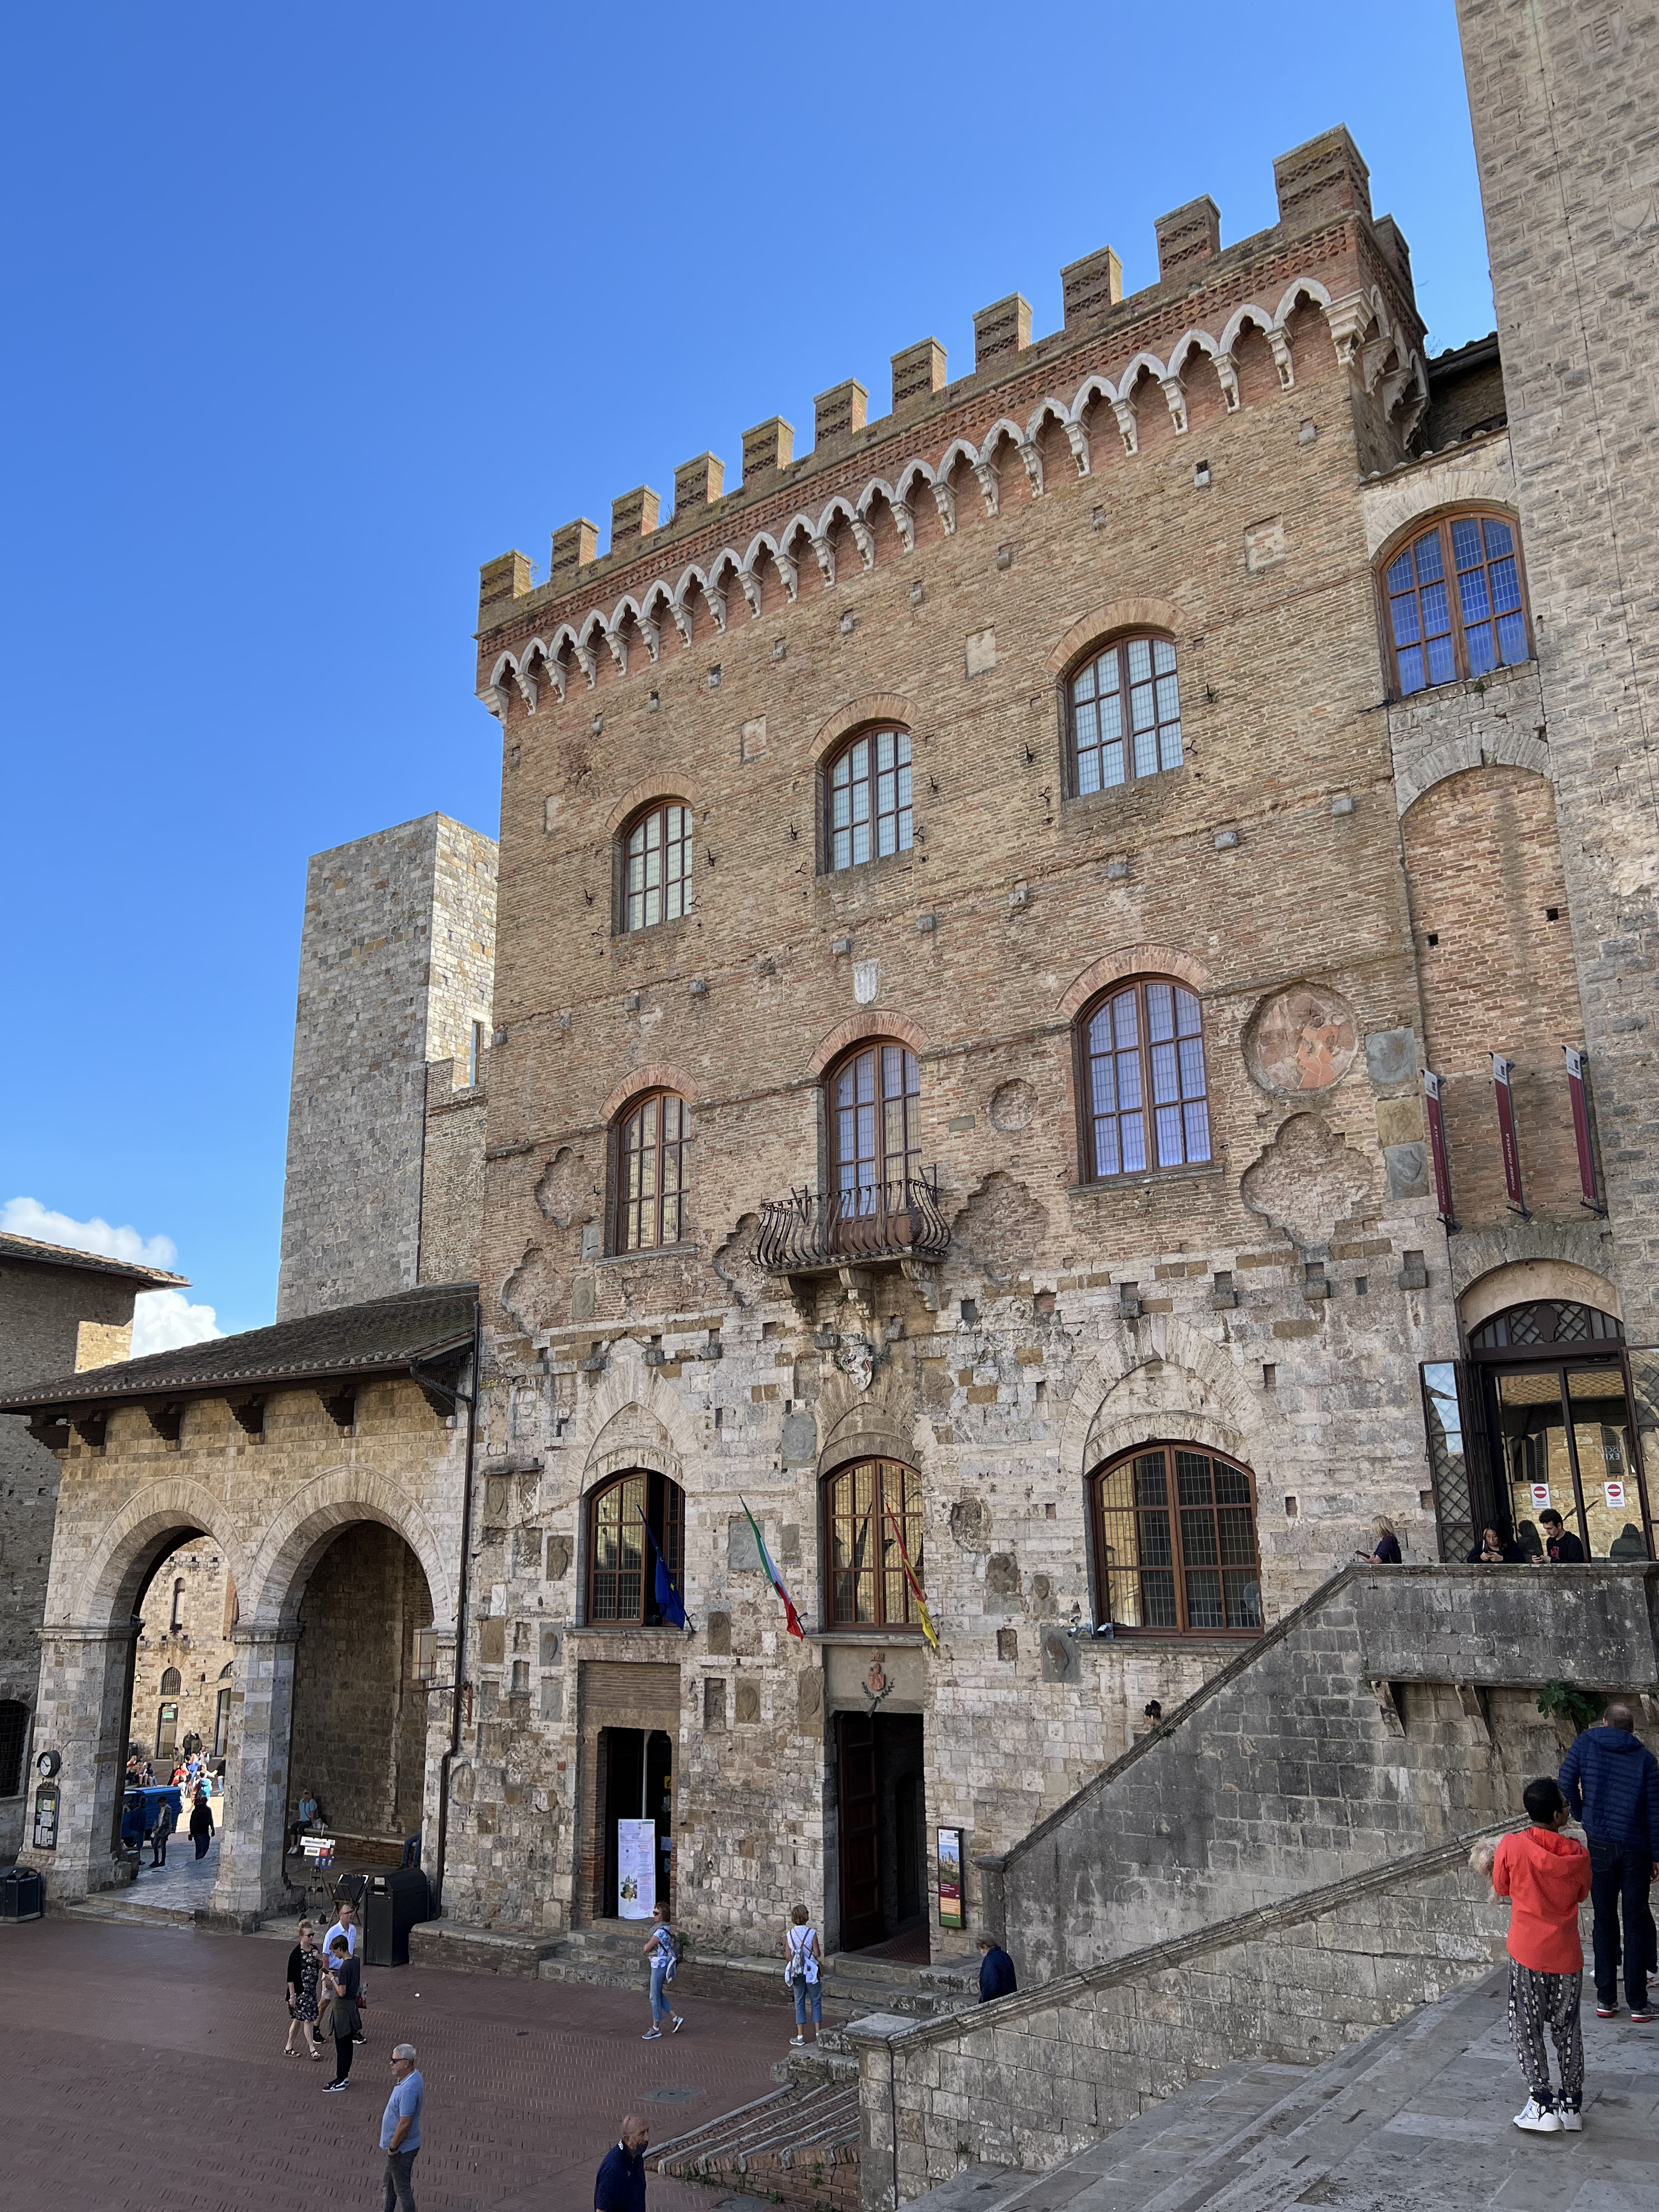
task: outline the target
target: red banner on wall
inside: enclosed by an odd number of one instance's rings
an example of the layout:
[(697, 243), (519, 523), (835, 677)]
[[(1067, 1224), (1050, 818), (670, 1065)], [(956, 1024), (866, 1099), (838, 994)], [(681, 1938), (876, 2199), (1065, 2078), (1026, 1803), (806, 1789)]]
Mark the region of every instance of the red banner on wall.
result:
[(1582, 1203), (1601, 1215), (1607, 1210), (1600, 1200), (1589, 1121), (1584, 1079), (1586, 1055), (1571, 1048), (1564, 1048), (1581, 1183)]
[(1525, 1216), (1528, 1212), (1524, 1203), (1511, 1086), (1514, 1063), (1499, 1054), (1492, 1054), (1492, 1065), (1502, 1147), (1506, 1191), (1510, 1207)]
[(1457, 1227), (1453, 1212), (1449, 1165), (1442, 1104), (1442, 1079), (1425, 1068), (1420, 1070), (1438, 1215), (1448, 1229), (1454, 1230)]

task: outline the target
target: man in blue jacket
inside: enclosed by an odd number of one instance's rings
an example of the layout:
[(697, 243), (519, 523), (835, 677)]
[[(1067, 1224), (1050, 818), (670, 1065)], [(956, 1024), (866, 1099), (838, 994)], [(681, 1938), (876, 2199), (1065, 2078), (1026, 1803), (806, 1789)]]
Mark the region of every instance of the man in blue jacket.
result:
[(648, 2146), (648, 2125), (638, 2114), (629, 2114), (622, 2124), (620, 2140), (610, 2150), (599, 2166), (595, 2183), (595, 2212), (644, 2212), (646, 2192), (645, 2151)]
[(1570, 1810), (1584, 1829), (1591, 1858), (1595, 1970), (1598, 2018), (1616, 2017), (1621, 1911), (1626, 1990), (1632, 2022), (1648, 2025), (1654, 2017), (1648, 2002), (1648, 1960), (1654, 1931), (1649, 1900), (1650, 1884), (1659, 1873), (1659, 1762), (1632, 1732), (1632, 1712), (1626, 1705), (1618, 1703), (1608, 1705), (1600, 1723), (1578, 1735), (1560, 1767), (1559, 1782)]
[(993, 1938), (988, 1936), (981, 1939), (980, 1948), (983, 1955), (979, 1978), (980, 2002), (986, 2003), (1017, 1991), (1017, 1979), (1013, 1962), (1009, 1954)]

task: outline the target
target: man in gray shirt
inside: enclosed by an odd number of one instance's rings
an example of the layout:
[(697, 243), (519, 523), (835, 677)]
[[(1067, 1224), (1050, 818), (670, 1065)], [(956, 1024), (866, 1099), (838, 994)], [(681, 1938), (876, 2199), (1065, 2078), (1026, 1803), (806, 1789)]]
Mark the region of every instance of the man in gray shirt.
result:
[(423, 2100), (423, 2080), (415, 2067), (416, 2047), (402, 2042), (390, 2054), (395, 2081), (383, 2117), (379, 2143), (386, 2158), (383, 2191), (383, 2212), (416, 2212), (411, 2179), (413, 2163), (421, 2144), (421, 2117)]

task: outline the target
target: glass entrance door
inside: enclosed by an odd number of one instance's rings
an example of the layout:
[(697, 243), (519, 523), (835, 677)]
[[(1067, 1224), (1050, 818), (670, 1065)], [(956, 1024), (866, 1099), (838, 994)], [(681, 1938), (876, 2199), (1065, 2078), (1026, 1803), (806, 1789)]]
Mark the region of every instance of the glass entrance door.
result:
[(1645, 1558), (1640, 1486), (1632, 1455), (1630, 1418), (1622, 1366), (1608, 1364), (1576, 1367), (1555, 1364), (1489, 1370), (1498, 1403), (1496, 1431), (1514, 1538), (1528, 1556), (1539, 1556), (1545, 1546), (1540, 1516), (1553, 1508), (1581, 1540), (1586, 1559)]

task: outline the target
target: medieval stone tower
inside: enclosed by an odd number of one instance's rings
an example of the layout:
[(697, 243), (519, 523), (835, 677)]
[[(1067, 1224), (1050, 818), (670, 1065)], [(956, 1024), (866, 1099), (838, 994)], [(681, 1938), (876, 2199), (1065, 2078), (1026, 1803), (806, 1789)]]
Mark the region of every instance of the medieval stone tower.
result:
[[(422, 1279), (422, 1217), (442, 1195), (427, 1192), (428, 1091), (434, 1109), (480, 1101), (491, 1024), (497, 858), (495, 842), (437, 812), (314, 856), (309, 862), (301, 958), (277, 1304), (279, 1320), (350, 1304), (410, 1287)], [(443, 1273), (464, 1262), (427, 1224), (428, 1253), (443, 1245)]]

